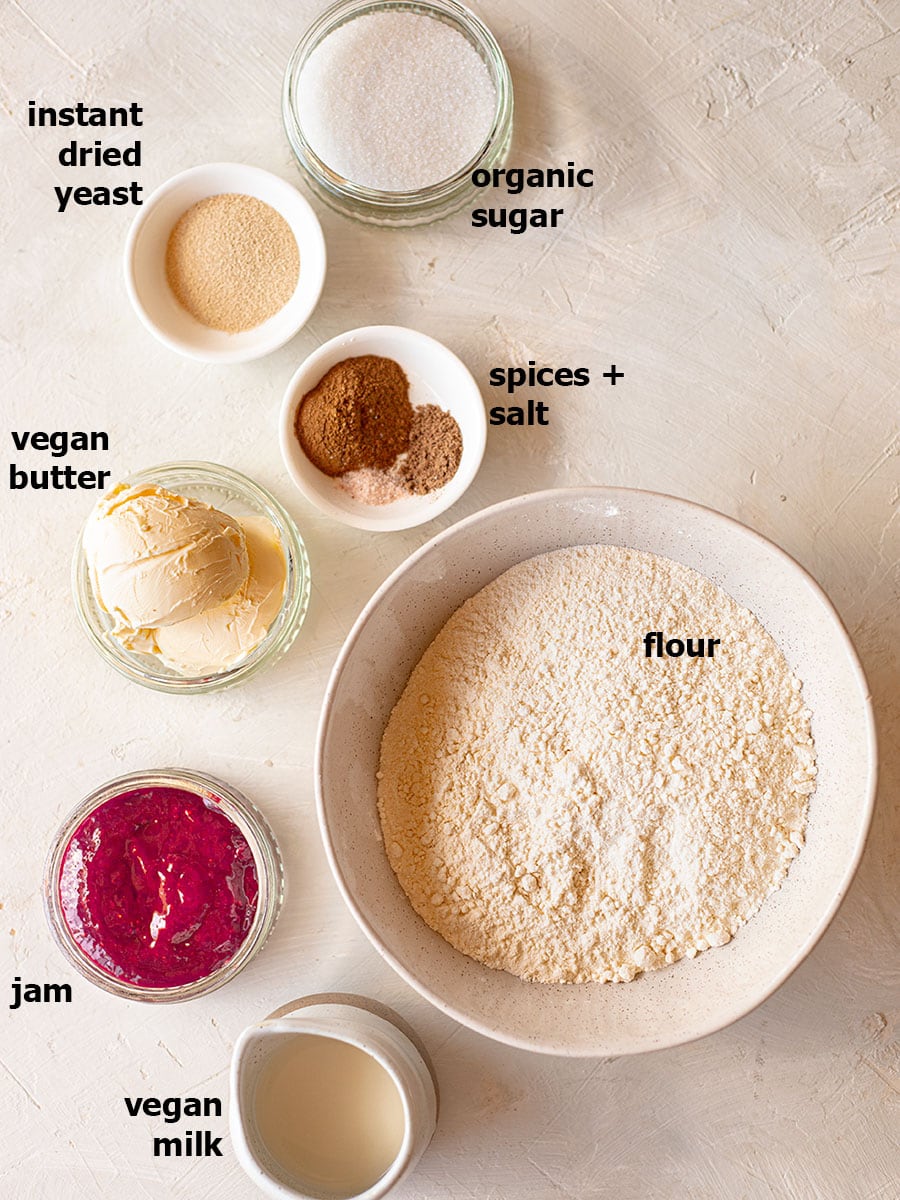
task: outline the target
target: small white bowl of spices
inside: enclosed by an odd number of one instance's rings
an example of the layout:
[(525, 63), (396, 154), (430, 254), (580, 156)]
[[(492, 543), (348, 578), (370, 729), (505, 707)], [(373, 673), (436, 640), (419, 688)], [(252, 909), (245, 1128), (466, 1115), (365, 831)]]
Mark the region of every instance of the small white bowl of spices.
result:
[(281, 450), (289, 473), (304, 496), (323, 513), (356, 528), (385, 532), (410, 528), (432, 519), (455, 503), (468, 488), (480, 466), (486, 442), (486, 414), (478, 385), (462, 361), (439, 341), (417, 331), (400, 326), (371, 326), (345, 332), (324, 344), (304, 361), (287, 386), (280, 421)]
[(315, 308), (323, 287), (326, 263), (325, 245), (320, 223), (308, 202), (288, 182), (262, 169), (241, 164), (217, 163), (190, 168), (162, 184), (147, 200), (129, 232), (125, 252), (125, 280), (130, 299), (143, 324), (168, 347), (188, 357), (208, 362), (237, 363), (259, 358), (279, 348), (302, 328)]

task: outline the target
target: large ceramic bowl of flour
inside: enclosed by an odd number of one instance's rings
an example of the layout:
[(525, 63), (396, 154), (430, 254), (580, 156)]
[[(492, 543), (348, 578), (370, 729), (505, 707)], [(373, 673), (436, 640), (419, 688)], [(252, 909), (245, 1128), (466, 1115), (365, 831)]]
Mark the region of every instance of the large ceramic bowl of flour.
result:
[[(542, 492), (505, 502), (466, 519), (428, 542), (389, 577), (360, 615), (339, 656), (326, 693), (317, 748), (317, 797), (323, 838), (335, 877), (351, 911), (376, 948), (403, 978), (439, 1008), (471, 1028), (506, 1043), (541, 1052), (577, 1056), (612, 1056), (673, 1046), (712, 1033), (751, 1011), (780, 985), (811, 950), (837, 910), (857, 867), (871, 818), (877, 766), (874, 727), (868, 688), (850, 639), (823, 591), (788, 555), (756, 533), (718, 513), (675, 498), (629, 489), (588, 488)], [(459, 607), (507, 570), (534, 557), (576, 546), (622, 547), (665, 558), (699, 573), (760, 621), (802, 685), (817, 762), (816, 787), (810, 798), (803, 845), (782, 881), (728, 943), (639, 975), (630, 982), (530, 982), (506, 970), (493, 969), (456, 949), (415, 912), (390, 863), (378, 810), (378, 779), (382, 740), (392, 713), (423, 654)]]

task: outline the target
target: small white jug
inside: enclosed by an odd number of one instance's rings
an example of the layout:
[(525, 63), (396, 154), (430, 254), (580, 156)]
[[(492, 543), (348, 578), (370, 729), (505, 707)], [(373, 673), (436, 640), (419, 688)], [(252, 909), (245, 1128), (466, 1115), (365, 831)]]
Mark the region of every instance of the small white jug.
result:
[[(360, 997), (312, 997), (279, 1010), (273, 1016), (244, 1030), (235, 1045), (231, 1068), (230, 1130), (236, 1155), (244, 1170), (263, 1192), (280, 1200), (379, 1200), (412, 1171), (430, 1141), (436, 1125), (437, 1095), (434, 1080), (425, 1059), (411, 1039), (385, 1015), (391, 1012)], [(259, 1132), (255, 1116), (257, 1088), (264, 1070), (288, 1038), (315, 1036), (348, 1043), (371, 1056), (387, 1072), (398, 1091), (403, 1109), (403, 1136), (398, 1151), (386, 1171), (362, 1191), (323, 1190), (322, 1186), (304, 1179), (275, 1159)], [(310, 1077), (303, 1085), (315, 1088), (315, 1077)]]

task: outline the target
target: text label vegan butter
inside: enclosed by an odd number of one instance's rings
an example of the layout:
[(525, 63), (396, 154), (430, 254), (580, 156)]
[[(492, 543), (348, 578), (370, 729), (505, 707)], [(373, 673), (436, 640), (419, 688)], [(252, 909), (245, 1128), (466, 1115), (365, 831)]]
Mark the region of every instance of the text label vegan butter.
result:
[[(39, 470), (20, 468), (14, 461), (9, 463), (9, 491), (30, 490), (72, 490), (83, 489), (104, 491), (107, 487), (111, 472), (104, 470), (81, 470), (71, 465), (57, 465)], [(46, 432), (12, 431), (11, 436), (17, 452), (29, 450), (48, 452), (55, 458), (66, 457), (71, 451), (109, 451), (109, 438), (107, 433), (98, 431), (86, 432), (81, 431), (69, 432), (64, 431)]]

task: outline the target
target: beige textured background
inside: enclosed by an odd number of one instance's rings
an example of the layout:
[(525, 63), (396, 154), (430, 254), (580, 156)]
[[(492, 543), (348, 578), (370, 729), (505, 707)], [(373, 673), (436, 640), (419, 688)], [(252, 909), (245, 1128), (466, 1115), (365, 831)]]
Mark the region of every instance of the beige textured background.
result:
[[(0, 0), (0, 222), (5, 286), (0, 291), (4, 445), (20, 466), (48, 466), (47, 455), (14, 453), (10, 429), (107, 429), (113, 443), (104, 465), (120, 475), (168, 458), (219, 460), (254, 475), (287, 502), (307, 539), (315, 582), (310, 618), (290, 657), (243, 689), (186, 700), (146, 693), (111, 674), (78, 631), (68, 592), (68, 555), (92, 496), (80, 493), (4, 493), (0, 546), (0, 626), (3, 636), (4, 871), (0, 888), (1, 990), (13, 978), (74, 982), (73, 1005), (2, 1012), (2, 1200), (181, 1197), (249, 1200), (255, 1193), (227, 1150), (224, 1160), (154, 1162), (149, 1148), (162, 1123), (126, 1115), (123, 1095), (224, 1094), (231, 1044), (242, 1027), (298, 994), (358, 990), (398, 1007), (428, 1043), (442, 1085), (442, 1122), (432, 1148), (397, 1200), (614, 1197), (618, 1200), (888, 1200), (899, 1195), (897, 1028), (899, 984), (897, 866), (900, 712), (898, 674), (900, 263), (897, 256), (899, 0), (601, 0), (487, 0), (478, 6), (508, 52), (517, 92), (516, 164), (595, 166), (598, 187), (569, 201), (559, 234), (472, 231), (464, 213), (437, 226), (399, 234), (365, 228), (322, 211), (331, 264), (321, 304), (306, 330), (267, 361), (225, 369), (183, 361), (150, 339), (126, 305), (119, 257), (132, 210), (89, 208), (56, 214), (54, 183), (127, 182), (131, 171), (62, 170), (55, 159), (67, 131), (27, 129), (26, 103), (144, 103), (142, 181), (148, 189), (189, 164), (220, 159), (250, 161), (296, 179), (278, 118), (279, 79), (290, 50), (318, 4), (187, 0), (126, 5), (104, 0)], [(312, 809), (311, 755), (318, 708), (331, 662), (356, 613), (389, 570), (438, 529), (486, 504), (536, 487), (598, 482), (683, 494), (743, 520), (793, 553), (829, 591), (857, 642), (877, 704), (884, 768), (871, 841), (849, 900), (812, 956), (763, 1008), (721, 1034), (670, 1052), (610, 1063), (549, 1060), (493, 1045), (431, 1010), (384, 966), (351, 922), (328, 875)], [(169, 762), (214, 771), (246, 790), (267, 812), (283, 844), (290, 876), (289, 904), (268, 948), (231, 987), (206, 999), (169, 1010), (123, 1003), (73, 979), (52, 945), (40, 909), (40, 863), (56, 823), (85, 792), (116, 773)], [(413, 325), (446, 341), (485, 383), (488, 367), (527, 360), (625, 370), (624, 382), (553, 394), (548, 430), (491, 430), (483, 471), (464, 500), (430, 527), (376, 538), (336, 526), (307, 509), (280, 466), (275, 427), (282, 390), (301, 356), (340, 330), (380, 321)]]

